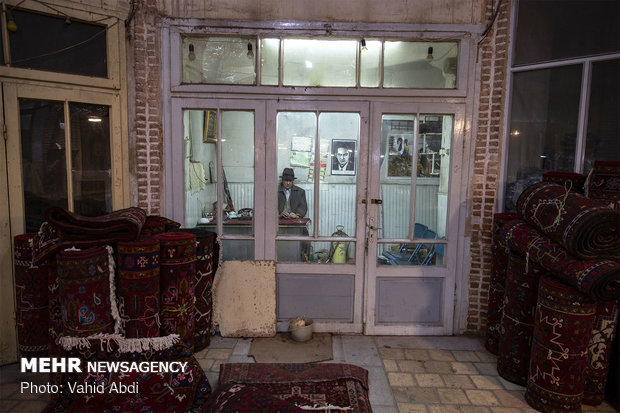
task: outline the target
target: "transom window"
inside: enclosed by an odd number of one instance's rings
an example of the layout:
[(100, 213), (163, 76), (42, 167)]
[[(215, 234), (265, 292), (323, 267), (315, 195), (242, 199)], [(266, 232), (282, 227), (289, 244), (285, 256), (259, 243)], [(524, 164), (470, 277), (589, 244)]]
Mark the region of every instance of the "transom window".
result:
[(379, 39), (273, 37), (183, 36), (182, 40), (183, 82), (193, 84), (224, 84), (312, 87), (456, 89), (458, 41), (410, 41)]

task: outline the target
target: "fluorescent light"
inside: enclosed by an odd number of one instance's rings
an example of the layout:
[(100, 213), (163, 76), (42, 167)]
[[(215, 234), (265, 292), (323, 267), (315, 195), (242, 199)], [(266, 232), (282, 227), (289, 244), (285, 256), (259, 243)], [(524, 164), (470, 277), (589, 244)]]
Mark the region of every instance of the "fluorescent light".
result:
[(97, 116), (89, 116), (88, 119), (89, 122), (102, 122), (102, 118)]

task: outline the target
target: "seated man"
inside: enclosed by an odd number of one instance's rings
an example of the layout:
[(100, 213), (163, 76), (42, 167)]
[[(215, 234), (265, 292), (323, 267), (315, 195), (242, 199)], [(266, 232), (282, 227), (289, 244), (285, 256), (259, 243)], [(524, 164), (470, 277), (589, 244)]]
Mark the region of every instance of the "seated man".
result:
[(279, 217), (291, 219), (302, 218), (307, 214), (307, 206), (305, 192), (303, 189), (293, 184), (293, 182), (296, 178), (292, 168), (284, 168), (281, 178), (281, 183), (278, 190), (278, 209)]

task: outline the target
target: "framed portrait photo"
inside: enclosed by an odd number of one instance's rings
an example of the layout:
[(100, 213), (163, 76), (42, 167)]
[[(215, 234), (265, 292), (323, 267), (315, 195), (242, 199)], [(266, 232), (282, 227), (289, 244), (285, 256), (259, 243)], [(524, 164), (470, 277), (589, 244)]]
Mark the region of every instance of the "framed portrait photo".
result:
[(356, 175), (356, 148), (357, 140), (343, 140), (333, 139), (331, 142), (331, 175)]

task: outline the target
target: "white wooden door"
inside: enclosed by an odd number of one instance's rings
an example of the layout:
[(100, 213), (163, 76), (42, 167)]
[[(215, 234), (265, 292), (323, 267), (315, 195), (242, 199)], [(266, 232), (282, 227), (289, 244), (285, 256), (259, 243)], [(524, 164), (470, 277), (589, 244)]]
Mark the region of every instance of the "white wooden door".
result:
[(459, 105), (374, 103), (372, 106), (368, 196), (365, 201), (367, 206), (366, 305), (365, 334), (416, 335), (451, 334), (453, 329), (455, 282), (457, 260), (458, 206), (462, 197), (460, 181), (456, 180), (462, 165), (463, 115), (464, 107)]

